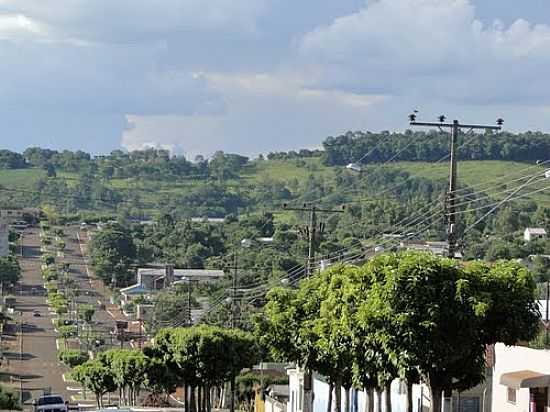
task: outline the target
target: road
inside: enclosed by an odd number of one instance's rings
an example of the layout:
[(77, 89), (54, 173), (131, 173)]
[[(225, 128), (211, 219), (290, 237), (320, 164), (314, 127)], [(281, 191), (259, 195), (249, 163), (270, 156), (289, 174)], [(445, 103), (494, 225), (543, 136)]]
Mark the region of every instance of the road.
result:
[[(48, 309), (41, 271), (39, 229), (34, 228), (25, 230), (23, 235), (21, 264), (22, 270), (22, 278), (17, 289), (18, 295), (13, 320), (18, 323), (17, 332), (22, 325), (23, 334), (22, 351), (20, 347), (20, 332), (10, 352), (5, 355), (10, 360), (11, 368), (15, 376), (22, 376), (23, 398), (26, 408), (30, 406), (30, 401), (45, 392), (61, 394), (68, 400), (77, 392), (68, 389), (72, 385), (65, 383), (62, 376), (69, 369), (57, 361), (56, 333), (52, 321), (53, 317)], [(118, 348), (119, 342), (108, 332), (114, 328), (115, 322), (113, 315), (109, 314), (98, 302), (104, 302), (107, 297), (95, 289), (90, 281), (86, 264), (77, 235), (78, 229), (69, 227), (65, 229), (66, 250), (63, 257), (56, 258), (56, 262), (65, 262), (70, 264), (70, 275), (76, 282), (80, 293), (77, 299), (78, 304), (92, 304), (96, 311), (93, 318), (93, 333), (103, 337), (106, 345), (101, 349), (108, 349), (111, 345)], [(33, 316), (36, 309), (41, 316)], [(82, 345), (83, 350), (89, 349)]]
[[(22, 359), (19, 359), (19, 353), (13, 355), (12, 367), (22, 377), (23, 399), (27, 407), (30, 401), (45, 392), (59, 393), (66, 397), (69, 395), (66, 385), (61, 376), (67, 369), (57, 361), (56, 335), (47, 306), (45, 292), (40, 267), (40, 239), (37, 229), (30, 229), (25, 232), (23, 240), (23, 255), (20, 261), (22, 269), (22, 277), (19, 288), (15, 310), (14, 321), (18, 321), (23, 330)], [(33, 310), (39, 311), (40, 317), (33, 316)], [(21, 334), (17, 337), (21, 340)], [(22, 316), (17, 315), (22, 312)]]

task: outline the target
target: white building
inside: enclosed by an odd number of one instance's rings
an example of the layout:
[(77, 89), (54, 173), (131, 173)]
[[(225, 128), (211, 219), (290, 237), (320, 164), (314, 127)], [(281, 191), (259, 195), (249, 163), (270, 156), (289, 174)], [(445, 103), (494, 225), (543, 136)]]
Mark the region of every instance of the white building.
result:
[[(459, 393), (454, 392), (452, 397), (444, 397), (443, 402), (443, 412), (491, 412), (491, 393), (492, 370), (488, 367), (486, 378), (487, 384), (480, 385), (470, 390)], [(287, 404), (286, 412), (304, 412), (304, 397), (305, 375), (303, 369), (293, 368), (287, 371), (289, 378), (289, 398)], [(312, 412), (327, 412), (329, 393), (329, 385), (323, 377), (314, 373), (312, 381), (313, 399), (313, 407)], [(391, 386), (392, 412), (406, 412), (406, 383), (396, 379)], [(425, 384), (413, 385), (413, 412), (423, 412), (428, 411), (431, 404), (429, 390)], [(367, 397), (364, 391), (352, 389), (350, 393), (350, 412), (365, 412)], [(380, 412), (385, 412), (384, 394), (381, 394), (381, 400), (375, 393), (374, 398), (374, 405), (380, 405)], [(342, 394), (341, 399), (342, 401), (341, 410), (344, 412), (345, 390), (341, 387)], [(334, 394), (331, 402), (335, 402)], [(333, 403), (332, 410), (336, 410)]]
[(0, 219), (0, 257), (8, 256), (9, 252), (9, 228), (8, 224), (4, 221)]
[[(304, 412), (304, 397), (305, 375), (303, 370), (298, 368), (292, 368), (287, 371), (289, 378), (289, 397), (287, 405), (286, 412)], [(314, 372), (312, 380), (313, 404), (312, 412), (327, 412), (329, 393), (329, 385), (323, 377)], [(399, 380), (395, 380), (392, 385), (391, 389), (392, 407), (392, 412), (406, 412), (406, 385), (402, 384)], [(430, 405), (427, 387), (420, 385), (414, 385), (413, 390), (413, 411), (418, 412), (427, 411)], [(366, 408), (366, 393), (362, 391), (352, 389), (350, 392), (350, 412), (365, 412)], [(341, 400), (342, 404), (341, 409), (344, 412), (345, 392), (344, 388), (339, 388), (342, 392)], [(385, 412), (384, 402), (382, 397), (381, 402), (381, 412)], [(378, 405), (378, 398), (375, 394), (374, 404)], [(331, 402), (335, 402), (334, 394)]]
[(524, 232), (524, 240), (528, 242), (535, 240), (542, 239), (546, 239), (547, 235), (546, 229), (542, 228), (526, 228)]
[(550, 402), (548, 395), (550, 384), (550, 350), (540, 350), (518, 346), (508, 347), (498, 343), (495, 347), (495, 362), (492, 395), (492, 412), (546, 412), (550, 410)]
[(430, 252), (436, 255), (442, 256), (446, 256), (449, 250), (449, 246), (447, 242), (430, 241), (412, 240), (404, 240), (400, 242), (400, 248), (408, 250), (421, 251), (426, 252)]
[(224, 274), (222, 270), (183, 269), (175, 269), (170, 265), (166, 265), (162, 267), (142, 268), (137, 269), (137, 279), (136, 284), (120, 290), (125, 302), (130, 301), (133, 296), (150, 295), (175, 284), (180, 284), (188, 282), (196, 282), (205, 283), (215, 281), (223, 278)]

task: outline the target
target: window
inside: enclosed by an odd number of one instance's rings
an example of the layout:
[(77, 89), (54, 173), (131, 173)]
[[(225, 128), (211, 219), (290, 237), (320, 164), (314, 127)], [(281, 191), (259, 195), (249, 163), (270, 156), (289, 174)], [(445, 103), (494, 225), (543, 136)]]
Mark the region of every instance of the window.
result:
[(516, 390), (512, 388), (508, 388), (507, 391), (507, 402), (515, 404), (516, 402)]

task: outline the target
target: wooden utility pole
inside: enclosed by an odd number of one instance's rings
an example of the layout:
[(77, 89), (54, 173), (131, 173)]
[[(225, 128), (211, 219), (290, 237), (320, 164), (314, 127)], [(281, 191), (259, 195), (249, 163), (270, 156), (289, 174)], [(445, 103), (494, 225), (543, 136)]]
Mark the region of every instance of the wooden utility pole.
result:
[[(308, 254), (305, 269), (306, 267), (306, 276), (311, 277), (313, 270), (313, 264), (315, 257), (315, 255), (320, 243), (320, 239), (323, 232), (323, 225), (318, 225), (317, 220), (317, 214), (320, 213), (332, 214), (345, 212), (345, 206), (338, 210), (320, 208), (313, 203), (304, 203), (302, 207), (289, 207), (287, 203), (283, 204), (283, 209), (293, 211), (309, 212), (309, 221), (306, 230), (308, 245)], [(304, 412), (311, 412), (313, 409), (313, 380), (312, 371), (306, 368), (304, 371), (304, 382), (303, 386), (304, 396)]]
[(291, 211), (309, 212), (309, 220), (306, 228), (306, 232), (308, 243), (308, 254), (306, 262), (306, 276), (309, 277), (312, 273), (314, 259), (320, 243), (320, 238), (323, 231), (323, 225), (318, 224), (317, 219), (317, 214), (320, 213), (332, 214), (337, 213), (345, 213), (345, 205), (340, 209), (322, 209), (312, 203), (304, 203), (302, 207), (289, 207), (287, 203), (283, 204), (283, 209)]
[(448, 256), (452, 258), (456, 258), (457, 244), (457, 235), (456, 200), (457, 178), (457, 143), (459, 134), (462, 129), (492, 131), (497, 131), (502, 129), (503, 122), (502, 118), (497, 120), (497, 126), (469, 124), (461, 124), (457, 119), (450, 123), (445, 122), (445, 116), (439, 116), (439, 122), (416, 122), (416, 114), (412, 113), (409, 117), (411, 126), (434, 127), (441, 129), (450, 129), (450, 161), (449, 184), (449, 189), (447, 195), (447, 210), (446, 214), (447, 220)]

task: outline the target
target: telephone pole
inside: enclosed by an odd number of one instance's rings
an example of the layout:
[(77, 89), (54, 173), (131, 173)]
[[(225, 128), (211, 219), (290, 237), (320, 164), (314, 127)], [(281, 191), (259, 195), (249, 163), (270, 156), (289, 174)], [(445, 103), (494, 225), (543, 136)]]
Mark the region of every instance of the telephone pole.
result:
[(449, 187), (447, 195), (447, 226), (448, 248), (448, 257), (455, 258), (457, 246), (457, 229), (456, 225), (457, 221), (456, 208), (457, 172), (457, 143), (459, 134), (462, 129), (490, 131), (496, 131), (501, 130), (504, 121), (498, 118), (496, 126), (491, 125), (461, 124), (457, 119), (450, 123), (446, 123), (446, 116), (439, 116), (439, 122), (416, 122), (416, 112), (409, 116), (410, 126), (435, 127), (442, 131), (444, 129), (450, 129), (450, 160)]
[(300, 211), (309, 213), (309, 220), (306, 228), (306, 232), (308, 243), (308, 254), (306, 264), (306, 275), (307, 277), (311, 276), (313, 263), (320, 241), (320, 237), (325, 225), (317, 223), (317, 213), (323, 213), (328, 214), (341, 213), (345, 213), (345, 205), (340, 209), (322, 209), (312, 203), (304, 203), (302, 207), (289, 207), (287, 203), (283, 204), (283, 209), (291, 211)]

